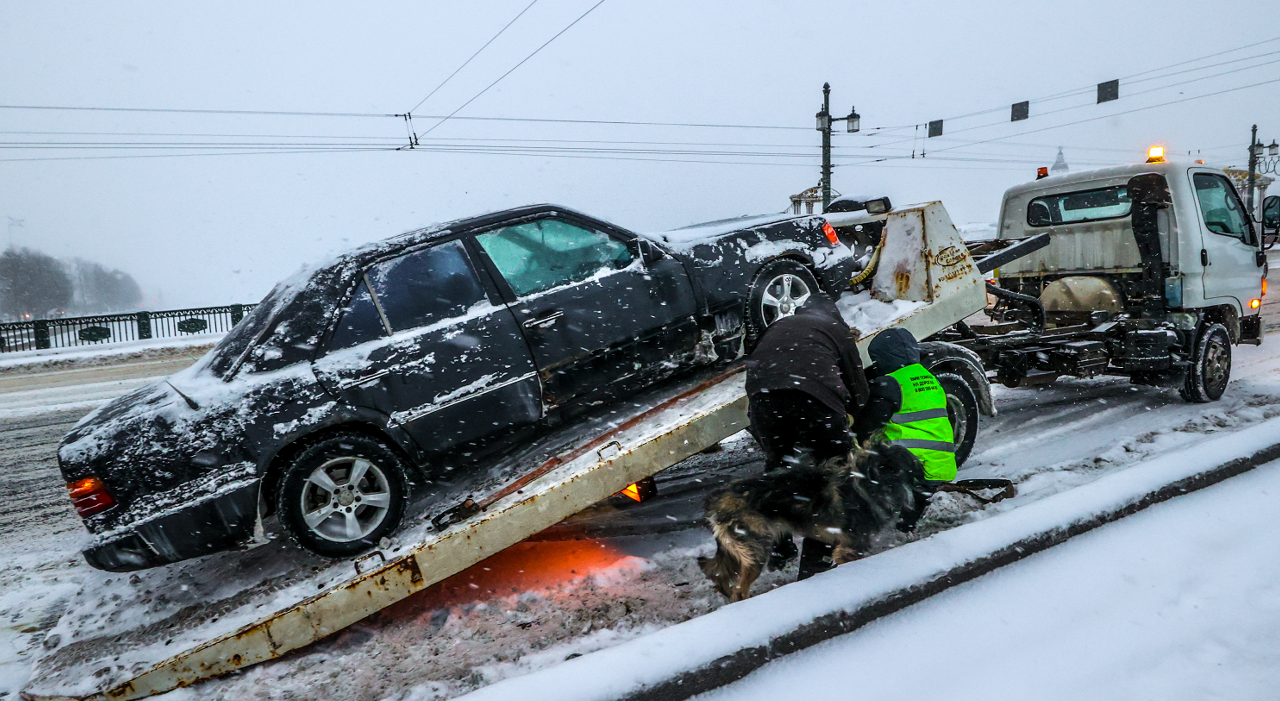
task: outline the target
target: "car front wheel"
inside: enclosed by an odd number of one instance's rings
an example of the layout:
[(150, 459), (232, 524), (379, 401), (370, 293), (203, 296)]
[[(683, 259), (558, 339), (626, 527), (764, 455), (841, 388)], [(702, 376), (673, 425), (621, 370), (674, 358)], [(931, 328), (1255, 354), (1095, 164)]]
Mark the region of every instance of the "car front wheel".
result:
[(368, 436), (351, 433), (328, 437), (303, 450), (286, 469), (277, 498), (277, 509), (282, 525), (293, 540), (306, 549), (326, 557), (347, 557), (369, 549), (395, 530), (403, 517), (408, 488), (404, 467), (398, 456), (382, 443)]

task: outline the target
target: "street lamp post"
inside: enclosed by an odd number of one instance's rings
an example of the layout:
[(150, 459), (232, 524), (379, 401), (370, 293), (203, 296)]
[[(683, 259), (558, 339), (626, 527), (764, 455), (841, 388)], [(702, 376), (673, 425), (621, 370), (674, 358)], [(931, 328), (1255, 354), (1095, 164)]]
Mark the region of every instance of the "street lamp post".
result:
[(823, 212), (825, 213), (831, 202), (831, 177), (832, 173), (831, 152), (832, 123), (836, 121), (845, 121), (848, 133), (857, 133), (860, 129), (860, 117), (857, 113), (855, 108), (851, 108), (851, 113), (846, 117), (834, 119), (830, 116), (829, 101), (830, 87), (829, 83), (824, 83), (823, 90), (823, 102), (821, 111), (816, 115), (817, 128), (822, 134), (822, 151), (821, 184), (823, 200)]

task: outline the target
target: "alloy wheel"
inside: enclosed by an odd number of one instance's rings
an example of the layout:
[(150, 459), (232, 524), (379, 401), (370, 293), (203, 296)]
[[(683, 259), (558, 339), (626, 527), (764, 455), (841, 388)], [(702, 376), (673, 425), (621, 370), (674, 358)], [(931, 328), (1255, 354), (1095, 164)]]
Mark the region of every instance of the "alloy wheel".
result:
[(319, 537), (336, 542), (349, 542), (361, 540), (377, 529), (386, 517), (391, 504), (391, 493), (387, 477), (377, 465), (366, 458), (353, 456), (332, 459), (319, 466), (308, 476), (300, 497), (303, 519), (309, 529)]
[(764, 288), (761, 300), (761, 317), (767, 327), (781, 318), (794, 315), (797, 309), (805, 303), (813, 293), (805, 279), (791, 273), (783, 273), (773, 278)]

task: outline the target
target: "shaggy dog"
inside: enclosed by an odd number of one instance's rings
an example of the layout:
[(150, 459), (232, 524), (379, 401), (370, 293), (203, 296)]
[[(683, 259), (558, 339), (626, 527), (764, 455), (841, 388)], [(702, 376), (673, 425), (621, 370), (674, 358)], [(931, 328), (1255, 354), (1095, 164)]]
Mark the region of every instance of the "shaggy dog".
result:
[(745, 599), (777, 544), (789, 545), (796, 534), (834, 545), (833, 559), (837, 565), (866, 555), (872, 535), (892, 525), (908, 531), (922, 515), (930, 491), (925, 487), (922, 463), (904, 447), (869, 442), (851, 452), (848, 458), (832, 459), (816, 465), (805, 459), (767, 471), (764, 475), (738, 480), (708, 497), (705, 506), (708, 521), (718, 546), (712, 558), (699, 558), (699, 565), (719, 592), (732, 602)]

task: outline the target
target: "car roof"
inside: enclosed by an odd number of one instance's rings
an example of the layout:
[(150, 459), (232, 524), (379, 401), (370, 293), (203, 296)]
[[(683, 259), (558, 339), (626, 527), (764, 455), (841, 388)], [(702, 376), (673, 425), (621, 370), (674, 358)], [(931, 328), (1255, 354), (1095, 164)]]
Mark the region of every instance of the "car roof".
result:
[(565, 214), (593, 221), (592, 217), (563, 206), (551, 204), (537, 204), (488, 213), (416, 229), (346, 251), (317, 264), (308, 265), (276, 285), (263, 301), (272, 300), (274, 309), (264, 310), (275, 317), (264, 326), (262, 335), (251, 342), (233, 363), (220, 364), (221, 369), (233, 371), (223, 377), (229, 377), (254, 347), (269, 346), (282, 352), (274, 366), (282, 367), (309, 358), (344, 300), (345, 294), (368, 266), (379, 260), (432, 241), (510, 221), (542, 214)]

